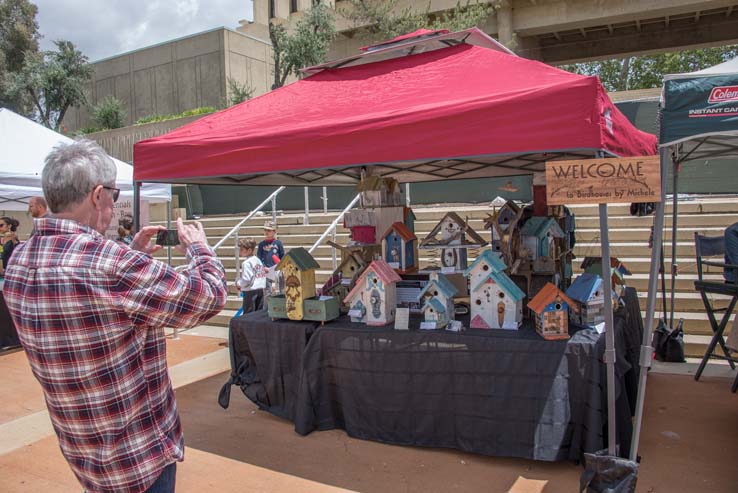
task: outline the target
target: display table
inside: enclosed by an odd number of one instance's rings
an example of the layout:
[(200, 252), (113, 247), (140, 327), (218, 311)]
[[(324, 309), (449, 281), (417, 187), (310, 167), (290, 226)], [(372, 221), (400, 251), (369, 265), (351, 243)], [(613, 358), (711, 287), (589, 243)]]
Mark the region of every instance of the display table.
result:
[[(247, 397), (272, 414), (292, 420), (298, 433), (307, 434), (314, 430), (345, 429), (350, 436), (389, 443), (452, 448), (489, 455), (522, 457), (539, 460), (580, 460), (582, 452), (592, 452), (606, 447), (606, 375), (604, 362), (605, 337), (590, 329), (577, 329), (569, 341), (544, 341), (528, 326), (518, 331), (470, 330), (462, 333), (411, 330), (407, 332), (350, 323), (345, 317), (322, 326), (312, 323), (269, 320), (265, 311), (234, 319), (231, 323), (232, 348), (240, 385)], [(623, 456), (629, 447), (631, 427), (630, 416), (635, 393), (632, 363), (637, 361), (637, 344), (642, 328), (635, 290), (629, 290), (626, 309), (621, 309), (615, 316), (618, 439)], [(417, 327), (418, 319), (411, 319), (411, 325)]]
[(0, 348), (15, 347), (20, 345), (16, 329), (6, 305), (2, 291), (4, 283), (4, 280), (0, 279)]

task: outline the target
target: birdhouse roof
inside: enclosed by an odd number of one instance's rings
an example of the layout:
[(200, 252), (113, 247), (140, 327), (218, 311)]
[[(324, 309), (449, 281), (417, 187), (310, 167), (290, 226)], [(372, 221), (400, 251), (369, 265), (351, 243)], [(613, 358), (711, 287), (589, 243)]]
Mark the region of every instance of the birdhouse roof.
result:
[(281, 270), (284, 261), (290, 259), (300, 271), (304, 271), (312, 269), (318, 269), (320, 266), (306, 249), (301, 247), (300, 247), (290, 249), (282, 260), (277, 266), (277, 270)]
[(488, 215), (484, 220), (484, 227), (488, 229), (492, 227), (493, 222), (497, 221), (502, 211), (506, 209), (510, 209), (513, 213), (517, 215), (521, 209), (512, 201), (508, 200), (507, 202), (495, 210), (492, 215)]
[(421, 243), (420, 246), (433, 245), (440, 245), (436, 237), (441, 230), (444, 222), (448, 219), (450, 219), (461, 227), (463, 235), (463, 240), (462, 245), (471, 246), (483, 246), (488, 243), (475, 231), (455, 212), (448, 212), (443, 217)]
[(393, 230), (399, 235), (406, 241), (411, 241), (417, 239), (416, 235), (410, 231), (408, 227), (402, 222), (397, 221), (393, 223), (383, 234), (382, 238), (386, 238)]
[(575, 303), (562, 291), (551, 282), (545, 284), (543, 288), (528, 302), (527, 306), (535, 313), (540, 314), (548, 304), (555, 302), (557, 298), (559, 298), (570, 306), (576, 309)]
[(334, 272), (328, 279), (321, 288), (321, 292), (324, 294), (329, 293), (327, 292), (336, 286), (340, 285), (341, 277), (338, 272)]
[(436, 310), (436, 312), (445, 313), (446, 309), (445, 305), (435, 298), (431, 298), (424, 304), (421, 310), (424, 313), (428, 308), (432, 308)]
[(443, 275), (438, 275), (438, 279), (431, 279), (428, 283), (423, 289), (417, 299), (422, 299), (426, 292), (434, 286), (447, 298), (453, 297), (459, 290)]
[(498, 253), (494, 252), (490, 249), (487, 249), (482, 252), (469, 267), (465, 270), (464, 275), (465, 277), (469, 276), (470, 272), (480, 263), (485, 263), (490, 266), (492, 271), (503, 271), (507, 268), (505, 264), (500, 257)]
[(477, 291), (491, 279), (496, 284), (511, 298), (516, 302), (521, 300), (525, 297), (525, 293), (503, 272), (493, 272), (488, 273), (473, 289), (473, 293)]
[(564, 236), (564, 232), (563, 231), (555, 219), (547, 217), (543, 217), (535, 216), (537, 217), (532, 217), (525, 222), (520, 231), (521, 235), (541, 237), (550, 229), (555, 237), (560, 238)]
[(341, 270), (344, 266), (350, 262), (354, 262), (361, 267), (366, 266), (366, 262), (361, 256), (361, 255), (356, 252), (351, 252), (338, 266), (336, 269), (336, 272)]
[(401, 281), (401, 277), (383, 260), (380, 259), (372, 261), (359, 277), (353, 289), (348, 294), (345, 299), (347, 300), (353, 297), (357, 293), (361, 291), (364, 280), (370, 272), (374, 272), (385, 284), (394, 283)]
[[(623, 263), (616, 257), (610, 257), (610, 263), (611, 267), (617, 269), (621, 276), (630, 275), (632, 274)], [(580, 267), (584, 270), (588, 269), (589, 267), (601, 264), (601, 257), (585, 257)]]
[(570, 285), (565, 294), (571, 298), (581, 303), (586, 303), (597, 290), (601, 288), (602, 284), (602, 278), (597, 275), (589, 273), (583, 273), (575, 279), (573, 283)]

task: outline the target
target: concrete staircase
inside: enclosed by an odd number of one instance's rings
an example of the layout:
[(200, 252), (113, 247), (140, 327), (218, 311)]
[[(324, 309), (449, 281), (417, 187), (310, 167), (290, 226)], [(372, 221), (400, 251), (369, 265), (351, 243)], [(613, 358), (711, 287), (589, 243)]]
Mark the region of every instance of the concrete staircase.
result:
[[(711, 330), (700, 298), (693, 288), (693, 282), (696, 278), (695, 254), (693, 236), (695, 232), (710, 235), (721, 235), (725, 227), (738, 221), (738, 195), (714, 198), (696, 197), (680, 201), (677, 240), (679, 274), (676, 283), (675, 319), (684, 318), (687, 354), (701, 357), (710, 338)], [(612, 255), (620, 258), (634, 274), (625, 281), (638, 290), (644, 316), (650, 257), (648, 242), (653, 217), (630, 217), (627, 205), (610, 205), (609, 210), (609, 230)], [(311, 213), (309, 225), (303, 224), (303, 213), (284, 213), (278, 217), (279, 236), (287, 249), (298, 246), (309, 248), (325, 230), (338, 213)], [(483, 229), (483, 219), (492, 208), (485, 206), (460, 206), (442, 205), (434, 207), (413, 207), (417, 218), (415, 226), (417, 236), (421, 239), (425, 237), (446, 212), (452, 210), (467, 218), (473, 228), (488, 240), (490, 232)], [(580, 260), (588, 255), (600, 255), (598, 206), (572, 206), (571, 209), (576, 216), (577, 242), (575, 253)], [(207, 231), (210, 244), (215, 244), (239, 221), (241, 217), (206, 217), (201, 220)], [(321, 267), (315, 279), (321, 286), (332, 271), (331, 247), (321, 244), (313, 254)], [(226, 309), (207, 323), (214, 325), (226, 325), (240, 306), (240, 299), (233, 286)], [(231, 286), (236, 275), (234, 243), (230, 242), (217, 250), (224, 264)], [(265, 217), (255, 217), (241, 228), (240, 235), (258, 239), (263, 236), (262, 227)], [(666, 269), (670, 273), (671, 208), (669, 204), (667, 211), (665, 240)], [(340, 227), (336, 231), (337, 243), (342, 244), (348, 241), (348, 230)], [(717, 280), (722, 279), (722, 273), (714, 268), (709, 270), (708, 276)], [(182, 265), (186, 260), (173, 252), (172, 265)], [(420, 250), (421, 267), (431, 261), (427, 253)], [(662, 304), (659, 292), (657, 312), (659, 317)], [(580, 272), (579, 263), (575, 260), (575, 275)], [(667, 276), (667, 290), (670, 285), (670, 276)]]

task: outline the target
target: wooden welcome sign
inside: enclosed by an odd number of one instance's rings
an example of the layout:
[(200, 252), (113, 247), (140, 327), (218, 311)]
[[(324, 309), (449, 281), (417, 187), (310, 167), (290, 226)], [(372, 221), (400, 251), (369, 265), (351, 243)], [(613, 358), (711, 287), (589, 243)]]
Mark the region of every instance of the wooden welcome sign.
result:
[(646, 156), (644, 157), (591, 159), (583, 160), (553, 161), (546, 162), (546, 184), (548, 205), (620, 203), (661, 202), (661, 180), (659, 156)]

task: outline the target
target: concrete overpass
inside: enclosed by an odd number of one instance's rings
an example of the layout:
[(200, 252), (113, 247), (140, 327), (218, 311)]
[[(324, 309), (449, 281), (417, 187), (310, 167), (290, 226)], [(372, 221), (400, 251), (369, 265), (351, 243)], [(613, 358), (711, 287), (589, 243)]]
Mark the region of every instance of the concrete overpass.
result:
[[(552, 64), (557, 64), (698, 47), (724, 45), (738, 42), (738, 2), (719, 0), (488, 0), (494, 7), (494, 12), (480, 27), (523, 56)], [(270, 17), (279, 21), (292, 22), (300, 16), (302, 11), (310, 7), (310, 0), (254, 0), (254, 23), (243, 22), (238, 30), (268, 39), (267, 27)], [(339, 16), (336, 24), (340, 34), (330, 55), (339, 57), (351, 54), (366, 41), (361, 28)], [(440, 12), (453, 8), (458, 0), (430, 0), (431, 12)], [(428, 0), (399, 0), (397, 10), (410, 7), (425, 11)], [(328, 0), (338, 12), (349, 8), (348, 0)]]

